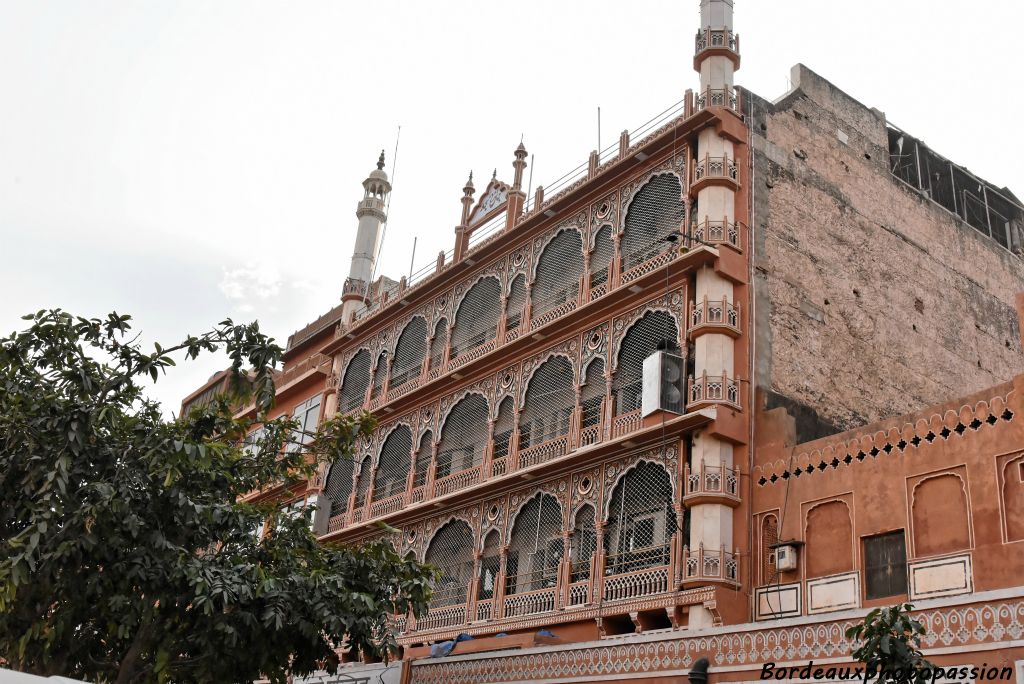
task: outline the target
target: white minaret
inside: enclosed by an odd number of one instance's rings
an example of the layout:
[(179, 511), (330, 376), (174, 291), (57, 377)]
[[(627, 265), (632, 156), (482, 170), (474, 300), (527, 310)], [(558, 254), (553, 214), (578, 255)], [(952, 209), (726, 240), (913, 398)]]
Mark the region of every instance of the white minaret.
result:
[(342, 321), (348, 322), (353, 312), (363, 304), (373, 277), (382, 235), (382, 227), (386, 220), (385, 207), (391, 188), (387, 175), (384, 171), (384, 151), (382, 150), (375, 170), (363, 181), (364, 197), (358, 204), (356, 214), (359, 220), (349, 273), (343, 288), (342, 300), (343, 304)]
[[(700, 72), (700, 97), (706, 107), (729, 103), (732, 96), (733, 74), (738, 62), (732, 29), (733, 0), (701, 0), (701, 23), (696, 42), (694, 67)], [(690, 507), (690, 550), (729, 551), (733, 550), (732, 507), (717, 503), (703, 503)], [(695, 381), (705, 375), (710, 379), (721, 379), (723, 387), (734, 377), (734, 340), (726, 334), (708, 332), (697, 337), (694, 342)], [(735, 190), (726, 183), (704, 185), (697, 193), (694, 219), (699, 224), (732, 224), (735, 220)], [(699, 133), (696, 160), (697, 168), (703, 163), (705, 175), (725, 174), (733, 158), (733, 143), (718, 134), (714, 127), (707, 127)], [(733, 467), (733, 445), (700, 431), (693, 438), (692, 471), (703, 473), (705, 467)], [(732, 282), (717, 274), (712, 266), (704, 266), (696, 274), (695, 300), (699, 302), (735, 301)], [(713, 623), (711, 614), (705, 609), (690, 610), (689, 624), (691, 628), (711, 627)]]

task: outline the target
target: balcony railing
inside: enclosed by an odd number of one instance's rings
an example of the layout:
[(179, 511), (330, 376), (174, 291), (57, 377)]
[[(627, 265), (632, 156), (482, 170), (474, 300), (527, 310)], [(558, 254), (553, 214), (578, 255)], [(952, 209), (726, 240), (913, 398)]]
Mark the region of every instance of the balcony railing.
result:
[(724, 297), (720, 300), (710, 300), (705, 295), (703, 299), (690, 305), (689, 324), (688, 333), (692, 336), (706, 332), (721, 332), (737, 338), (740, 333), (740, 315), (739, 306)]
[(721, 156), (708, 156), (693, 160), (691, 177), (693, 182), (693, 189), (698, 189), (708, 182), (715, 181), (721, 181), (739, 187), (739, 168), (736, 160), (725, 155)]
[(702, 244), (716, 247), (726, 245), (742, 252), (741, 232), (742, 224), (738, 222), (725, 220), (715, 221), (706, 218), (704, 221), (695, 221), (691, 223), (691, 234), (697, 246)]
[(739, 113), (739, 105), (737, 96), (735, 90), (731, 88), (715, 89), (708, 88), (702, 92), (695, 95), (695, 110), (699, 111), (709, 107), (725, 107)]
[(739, 492), (739, 471), (723, 465), (716, 466), (705, 464), (698, 470), (692, 470), (688, 464), (685, 468), (685, 487), (684, 500), (703, 499), (717, 500), (728, 505), (734, 505), (740, 501)]
[(725, 582), (738, 584), (739, 570), (739, 558), (736, 552), (726, 551), (724, 547), (720, 549), (706, 549), (702, 545), (695, 549), (684, 547), (684, 582)]
[(734, 378), (729, 378), (726, 374), (718, 375), (708, 375), (706, 372), (696, 377), (690, 376), (688, 383), (688, 396), (687, 409), (696, 408), (701, 406), (719, 403), (729, 404), (740, 409), (739, 385)]
[(704, 51), (709, 49), (722, 48), (738, 53), (739, 49), (739, 36), (727, 29), (717, 29), (705, 28), (698, 31), (695, 38), (695, 54), (699, 56)]

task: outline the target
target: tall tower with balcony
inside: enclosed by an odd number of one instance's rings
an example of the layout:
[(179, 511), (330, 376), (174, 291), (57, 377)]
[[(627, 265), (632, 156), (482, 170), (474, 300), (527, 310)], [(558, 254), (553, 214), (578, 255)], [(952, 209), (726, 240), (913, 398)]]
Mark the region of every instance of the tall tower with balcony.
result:
[(368, 176), (363, 182), (364, 196), (358, 205), (356, 215), (359, 220), (349, 273), (343, 287), (342, 302), (342, 321), (349, 321), (353, 313), (365, 302), (374, 273), (382, 236), (382, 228), (387, 219), (386, 212), (387, 199), (391, 190), (391, 185), (384, 169), (385, 161), (384, 151), (382, 150), (375, 169)]
[[(694, 200), (692, 230), (696, 239), (704, 243), (715, 241), (716, 236), (736, 232), (736, 203), (739, 178), (733, 142), (713, 125), (699, 131), (692, 175), (691, 196)], [(733, 32), (733, 0), (701, 0), (701, 26), (696, 37), (694, 67), (700, 74), (700, 91), (697, 102), (700, 109), (718, 107), (734, 110), (733, 75), (739, 64), (738, 44)], [(694, 376), (689, 389), (690, 404), (711, 401), (739, 404), (739, 387), (736, 380), (736, 341), (726, 326), (695, 326), (690, 330), (694, 348)], [(733, 511), (727, 502), (698, 499), (690, 502), (689, 562), (704, 563), (705, 553), (719, 551), (723, 560), (733, 548)], [(736, 315), (734, 280), (721, 273), (711, 263), (698, 268), (695, 278), (694, 312), (705, 322), (715, 318), (724, 323)], [(691, 476), (702, 482), (708, 477), (726, 477), (733, 472), (734, 444), (706, 430), (696, 432), (692, 439)], [(713, 618), (707, 610), (696, 608), (690, 612), (690, 627), (710, 626)]]

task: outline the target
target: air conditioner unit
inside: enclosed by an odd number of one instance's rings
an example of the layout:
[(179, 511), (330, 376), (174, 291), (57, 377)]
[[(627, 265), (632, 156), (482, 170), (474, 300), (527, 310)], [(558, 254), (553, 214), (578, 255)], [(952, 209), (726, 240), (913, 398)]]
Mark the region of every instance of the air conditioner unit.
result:
[(797, 553), (797, 548), (795, 545), (781, 544), (775, 547), (775, 553), (776, 569), (779, 571), (793, 571), (797, 569), (798, 558)]
[(680, 414), (685, 412), (686, 379), (685, 370), (685, 360), (680, 356), (664, 351), (658, 351), (644, 360), (643, 367), (641, 407), (643, 417), (660, 410)]

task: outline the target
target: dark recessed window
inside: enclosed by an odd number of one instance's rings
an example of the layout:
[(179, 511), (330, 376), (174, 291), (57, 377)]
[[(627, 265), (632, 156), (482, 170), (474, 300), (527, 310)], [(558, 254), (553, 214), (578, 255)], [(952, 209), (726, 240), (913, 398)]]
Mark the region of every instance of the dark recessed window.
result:
[(871, 599), (907, 594), (906, 550), (903, 530), (897, 531), (864, 539), (866, 598)]

